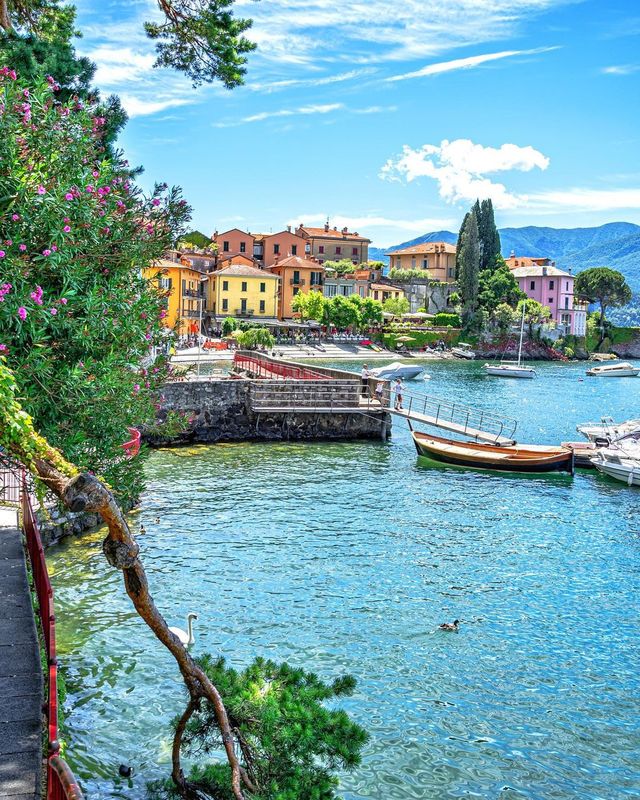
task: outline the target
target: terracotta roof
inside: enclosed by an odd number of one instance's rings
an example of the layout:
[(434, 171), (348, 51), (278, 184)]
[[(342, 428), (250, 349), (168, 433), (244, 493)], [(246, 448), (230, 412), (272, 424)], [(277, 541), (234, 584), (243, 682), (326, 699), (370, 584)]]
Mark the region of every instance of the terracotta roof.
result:
[(216, 271), (212, 273), (213, 275), (230, 276), (238, 276), (259, 278), (266, 278), (277, 279), (278, 276), (272, 274), (267, 271), (246, 265), (236, 264)]
[(324, 267), (317, 262), (302, 258), (298, 256), (289, 256), (270, 266), (269, 269), (273, 269), (279, 267), (287, 267), (297, 269), (311, 269), (315, 271), (320, 271), (324, 272)]
[(324, 227), (319, 228), (303, 226), (299, 226), (298, 230), (304, 231), (308, 236), (320, 238), (331, 238), (353, 240), (365, 242), (370, 242), (371, 240), (366, 237), (361, 236), (357, 233), (353, 233), (348, 231), (345, 233), (341, 230), (334, 228), (330, 228), (326, 231)]
[(151, 269), (167, 269), (171, 268), (178, 269), (185, 269), (200, 273), (207, 271), (196, 266), (186, 265), (179, 262), (175, 262), (165, 258), (161, 258), (153, 262), (148, 268)]
[(388, 256), (401, 255), (413, 255), (434, 253), (441, 250), (444, 246), (444, 252), (450, 254), (456, 254), (456, 246), (445, 242), (426, 242), (421, 244), (410, 247), (389, 251), (384, 254)]
[(371, 290), (394, 291), (404, 293), (403, 289), (399, 287), (389, 284), (385, 284), (373, 283), (370, 287)]
[(534, 264), (530, 266), (518, 267), (511, 270), (512, 274), (517, 278), (538, 277), (548, 276), (552, 277), (556, 276), (563, 277), (569, 277), (574, 278), (575, 276), (570, 273), (551, 266), (544, 266)]

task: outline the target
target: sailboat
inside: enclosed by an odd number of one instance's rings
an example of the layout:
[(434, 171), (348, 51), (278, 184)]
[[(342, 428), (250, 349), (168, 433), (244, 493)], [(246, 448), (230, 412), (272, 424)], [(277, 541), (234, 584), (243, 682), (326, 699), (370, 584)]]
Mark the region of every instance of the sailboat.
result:
[(500, 364), (494, 364), (484, 363), (484, 370), (487, 375), (515, 378), (534, 378), (537, 374), (533, 368), (522, 364), (522, 349), (524, 328), (525, 316), (525, 302), (523, 304), (521, 324), (518, 353), (517, 361), (501, 361)]

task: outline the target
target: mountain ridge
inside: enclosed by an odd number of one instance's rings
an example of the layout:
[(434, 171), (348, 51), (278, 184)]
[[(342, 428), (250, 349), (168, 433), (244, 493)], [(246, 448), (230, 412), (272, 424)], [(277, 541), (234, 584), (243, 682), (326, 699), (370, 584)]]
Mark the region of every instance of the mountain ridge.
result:
[[(640, 225), (626, 222), (611, 222), (600, 226), (580, 228), (560, 228), (532, 226), (499, 229), (503, 256), (508, 257), (512, 252), (520, 256), (535, 256), (548, 257), (555, 261), (557, 267), (577, 272), (596, 266), (608, 266), (623, 273), (634, 292), (640, 292)], [(442, 241), (455, 244), (457, 240), (457, 233), (442, 230), (424, 234), (411, 240), (384, 249), (369, 247), (370, 260), (379, 260), (389, 263), (384, 253), (432, 241)]]

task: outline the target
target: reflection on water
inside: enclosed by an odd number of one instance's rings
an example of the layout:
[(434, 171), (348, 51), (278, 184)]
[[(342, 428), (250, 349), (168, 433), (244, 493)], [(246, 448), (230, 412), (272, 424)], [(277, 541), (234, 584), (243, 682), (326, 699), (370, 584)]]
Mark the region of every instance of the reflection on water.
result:
[[(358, 677), (358, 692), (344, 705), (372, 734), (362, 767), (342, 780), (346, 800), (432, 798), (637, 798), (640, 740), (638, 686), (639, 492), (592, 473), (537, 479), (428, 467), (416, 455), (406, 428), (396, 422), (391, 443), (315, 444), (237, 444), (155, 452), (148, 466), (149, 486), (140, 513), (131, 516), (134, 529), (143, 521), (147, 534), (138, 538), (156, 602), (171, 624), (184, 626), (187, 611), (197, 611), (195, 652), (223, 653), (238, 667), (257, 654), (310, 667), (326, 678), (347, 670)], [(68, 681), (69, 758), (91, 798), (143, 797), (145, 779), (169, 772), (170, 721), (183, 700), (177, 669), (135, 614), (121, 587), (121, 576), (107, 566), (100, 551), (101, 533), (72, 541), (48, 553), (57, 592), (60, 650)], [(432, 382), (414, 382), (411, 389), (459, 399), (520, 418), (520, 439), (550, 444), (573, 436), (576, 423), (605, 414), (630, 417), (629, 381), (579, 382), (584, 368), (543, 364), (538, 381), (493, 381), (480, 375), (478, 364), (429, 364)], [(438, 633), (437, 624), (457, 617), (464, 621), (457, 636)], [(136, 766), (133, 780), (119, 779), (116, 768), (123, 762)]]

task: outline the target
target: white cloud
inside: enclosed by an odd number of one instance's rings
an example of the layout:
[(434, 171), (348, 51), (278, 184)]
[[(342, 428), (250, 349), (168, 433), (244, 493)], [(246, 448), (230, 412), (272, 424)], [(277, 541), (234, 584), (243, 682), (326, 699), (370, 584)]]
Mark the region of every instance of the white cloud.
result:
[(526, 196), (511, 194), (503, 184), (494, 182), (485, 176), (495, 173), (514, 170), (528, 172), (535, 168), (545, 170), (549, 164), (549, 159), (531, 146), (524, 147), (507, 143), (498, 148), (485, 147), (465, 138), (452, 141), (444, 140), (438, 145), (425, 144), (419, 150), (405, 146), (401, 155), (388, 160), (381, 170), (380, 177), (387, 180), (411, 182), (421, 177), (433, 178), (438, 184), (440, 196), (448, 202), (472, 201), (479, 197), (492, 199), (495, 206), (502, 209), (514, 208), (527, 203)]
[(551, 190), (533, 194), (528, 198), (529, 202), (528, 206), (533, 212), (548, 213), (554, 213), (561, 209), (567, 211), (595, 211), (636, 210), (640, 209), (640, 188), (602, 190), (587, 188), (574, 187), (567, 189)]
[(386, 82), (394, 82), (409, 79), (431, 76), (451, 71), (463, 69), (469, 69), (493, 61), (516, 56), (531, 55), (558, 49), (557, 47), (547, 47), (527, 50), (510, 50), (473, 56), (430, 64), (418, 70), (386, 78)]
[(282, 109), (274, 111), (265, 111), (250, 115), (234, 121), (224, 121), (213, 123), (213, 127), (219, 128), (236, 127), (240, 125), (286, 117), (317, 115), (325, 115), (337, 111), (342, 111), (346, 113), (367, 115), (371, 114), (392, 112), (398, 109), (394, 106), (373, 106), (362, 108), (350, 108), (341, 103), (330, 103), (328, 104), (313, 104), (291, 109)]
[(632, 74), (640, 70), (640, 65), (632, 64), (625, 65), (614, 65), (602, 68), (601, 72), (604, 74), (622, 76)]
[(313, 78), (280, 80), (269, 82), (259, 83), (249, 82), (246, 87), (251, 91), (267, 93), (267, 94), (286, 89), (307, 88), (314, 88), (349, 81), (368, 76), (376, 72), (374, 68), (363, 68), (361, 69), (355, 69), (347, 72)]
[(175, 97), (169, 97), (164, 99), (150, 100), (127, 94), (121, 94), (120, 99), (130, 118), (151, 115), (168, 108), (188, 105), (191, 101), (185, 98)]

